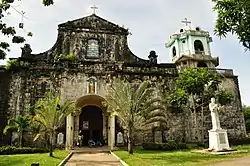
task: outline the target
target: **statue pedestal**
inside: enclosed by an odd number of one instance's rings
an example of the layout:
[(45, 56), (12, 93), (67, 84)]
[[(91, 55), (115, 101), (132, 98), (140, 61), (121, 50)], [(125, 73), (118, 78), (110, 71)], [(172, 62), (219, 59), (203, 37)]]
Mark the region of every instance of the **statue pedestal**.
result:
[(229, 143), (227, 134), (227, 130), (221, 129), (212, 130), (214, 129), (208, 131), (209, 133), (209, 149), (207, 150), (220, 151), (224, 151), (231, 150), (230, 146), (229, 148)]

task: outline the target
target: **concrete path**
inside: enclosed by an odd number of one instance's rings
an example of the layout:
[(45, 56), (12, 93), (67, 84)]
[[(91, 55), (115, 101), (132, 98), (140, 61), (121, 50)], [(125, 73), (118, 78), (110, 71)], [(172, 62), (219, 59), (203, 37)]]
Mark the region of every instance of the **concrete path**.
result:
[(115, 157), (108, 153), (102, 152), (104, 153), (77, 153), (73, 154), (73, 155), (66, 164), (65, 166), (122, 166), (121, 164)]
[(242, 157), (238, 158), (225, 161), (214, 164), (208, 165), (211, 166), (250, 166), (250, 156), (244, 156), (246, 157)]

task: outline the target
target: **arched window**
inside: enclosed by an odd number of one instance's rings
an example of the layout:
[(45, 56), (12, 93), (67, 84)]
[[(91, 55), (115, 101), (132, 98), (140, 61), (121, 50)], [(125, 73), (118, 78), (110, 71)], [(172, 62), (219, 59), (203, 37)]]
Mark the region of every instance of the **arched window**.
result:
[(87, 49), (87, 53), (86, 58), (94, 59), (99, 58), (99, 44), (98, 40), (94, 39), (89, 39), (88, 42)]
[(204, 48), (202, 42), (199, 40), (195, 40), (194, 43), (194, 47), (196, 55), (197, 54), (204, 54)]
[(86, 93), (94, 93), (95, 95), (96, 91), (96, 87), (97, 83), (95, 78), (89, 78), (88, 81), (88, 85), (87, 89), (88, 87), (88, 92)]
[(199, 62), (197, 65), (197, 67), (201, 67), (205, 68), (208, 67), (206, 63), (204, 62)]
[(172, 50), (173, 57), (176, 56), (176, 48), (174, 46)]

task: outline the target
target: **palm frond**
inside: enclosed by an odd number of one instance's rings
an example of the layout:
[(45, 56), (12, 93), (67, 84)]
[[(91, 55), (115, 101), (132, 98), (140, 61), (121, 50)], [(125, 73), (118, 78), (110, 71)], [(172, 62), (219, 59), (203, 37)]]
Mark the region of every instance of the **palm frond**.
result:
[(3, 132), (5, 135), (11, 130), (15, 131), (16, 130), (17, 131), (18, 130), (18, 126), (11, 126), (7, 125), (4, 129)]

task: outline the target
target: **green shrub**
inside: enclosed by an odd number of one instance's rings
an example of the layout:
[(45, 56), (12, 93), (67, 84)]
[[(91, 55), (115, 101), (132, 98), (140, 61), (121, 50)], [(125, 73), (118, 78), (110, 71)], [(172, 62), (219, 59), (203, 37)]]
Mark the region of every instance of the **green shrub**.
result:
[(143, 144), (143, 148), (146, 150), (160, 150), (169, 151), (178, 150), (193, 149), (197, 149), (202, 147), (203, 149), (205, 146), (205, 144), (201, 143), (180, 143), (172, 142), (168, 142), (166, 143), (145, 143)]
[(187, 149), (187, 145), (184, 143), (177, 143), (173, 142), (169, 142), (167, 143), (145, 143), (143, 144), (143, 148), (147, 150), (162, 150), (167, 151), (180, 150)]
[(45, 148), (36, 148), (24, 147), (20, 148), (22, 147), (6, 146), (2, 146), (4, 147), (0, 147), (0, 155), (18, 154), (25, 154), (40, 153), (45, 153), (49, 152), (49, 150)]
[(246, 137), (242, 137), (242, 138), (233, 139), (229, 139), (229, 144), (232, 145), (246, 145), (250, 144), (250, 138)]

